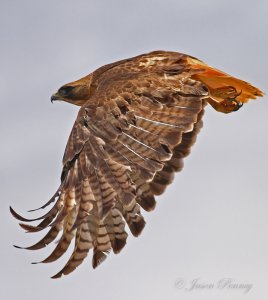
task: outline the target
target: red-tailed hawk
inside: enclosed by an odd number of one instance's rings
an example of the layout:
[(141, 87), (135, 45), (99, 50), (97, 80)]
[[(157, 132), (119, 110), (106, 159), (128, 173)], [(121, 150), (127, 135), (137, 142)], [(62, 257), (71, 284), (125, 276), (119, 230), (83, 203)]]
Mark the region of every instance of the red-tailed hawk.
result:
[(74, 250), (66, 265), (53, 278), (72, 272), (84, 260), (90, 249), (94, 249), (92, 264), (94, 268), (105, 259), (109, 251), (119, 253), (125, 245), (128, 234), (125, 230), (126, 222), (133, 236), (138, 236), (146, 225), (140, 210), (152, 211), (156, 205), (155, 196), (163, 193), (174, 177), (174, 173), (182, 170), (184, 157), (188, 155), (202, 124), (202, 118), (206, 104), (210, 104), (218, 111), (225, 113), (236, 111), (247, 101), (263, 95), (261, 91), (248, 83), (210, 67), (196, 58), (175, 52), (156, 51), (103, 66), (87, 76), (63, 86), (50, 99), (64, 101), (81, 106), (66, 147), (63, 159), (63, 168), (60, 185), (54, 196), (41, 209), (54, 204), (47, 213), (36, 219), (26, 219), (19, 215), (11, 208), (12, 215), (22, 222), (41, 221), (36, 227), (21, 222), (21, 227), (29, 232), (35, 232), (50, 228), (45, 237), (32, 246), (25, 248), (33, 250), (42, 248), (54, 241), (60, 232), (62, 234), (53, 252), (42, 263), (55, 261), (65, 253), (72, 240), (75, 239)]

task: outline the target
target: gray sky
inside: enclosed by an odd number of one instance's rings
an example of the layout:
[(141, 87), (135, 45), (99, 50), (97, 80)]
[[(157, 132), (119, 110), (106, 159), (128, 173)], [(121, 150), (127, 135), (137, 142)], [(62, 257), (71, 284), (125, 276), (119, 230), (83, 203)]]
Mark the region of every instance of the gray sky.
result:
[[(78, 108), (62, 103), (50, 104), (50, 95), (64, 83), (78, 79), (104, 64), (157, 49), (171, 50), (191, 54), (220, 69), (250, 82), (267, 92), (268, 1), (229, 0), (183, 1), (178, 0), (152, 1), (109, 1), (85, 0), (69, 1), (1, 0), (0, 5), (0, 62), (1, 100), (0, 123), (1, 145), (0, 149), (1, 211), (0, 299), (10, 300), (25, 299), (74, 299), (79, 297), (109, 299), (238, 299), (268, 299), (268, 218), (267, 154), (268, 106), (267, 97), (251, 102), (236, 113), (228, 115), (219, 114), (208, 106), (206, 111), (204, 127), (182, 173), (178, 174), (173, 185), (159, 198), (155, 212), (146, 215), (147, 225), (140, 238), (129, 237), (127, 245), (119, 256), (111, 255), (96, 271), (91, 268), (91, 256), (72, 274), (59, 280), (49, 279), (67, 262), (67, 256), (53, 264), (32, 266), (29, 262), (38, 261), (50, 254), (53, 246), (38, 252), (23, 251), (13, 248), (11, 244), (30, 245), (44, 234), (25, 234), (10, 215), (8, 209), (9, 204), (25, 215), (27, 210), (41, 206), (55, 191), (59, 183), (62, 154)], [(233, 279), (233, 283), (254, 285), (246, 296), (241, 289), (216, 288), (218, 281), (227, 277)], [(213, 288), (201, 290), (185, 291), (197, 277), (200, 284), (214, 284)], [(180, 279), (184, 280), (184, 288), (180, 288)]]

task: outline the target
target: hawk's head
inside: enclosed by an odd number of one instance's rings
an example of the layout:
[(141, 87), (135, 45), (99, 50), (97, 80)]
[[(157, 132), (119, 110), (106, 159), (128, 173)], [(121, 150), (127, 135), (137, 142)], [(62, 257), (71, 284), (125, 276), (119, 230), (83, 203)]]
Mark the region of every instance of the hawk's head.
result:
[(91, 74), (78, 80), (73, 82), (68, 83), (59, 88), (59, 90), (51, 96), (51, 102), (56, 101), (63, 101), (80, 106), (81, 106), (89, 99), (90, 95), (90, 86), (92, 77)]

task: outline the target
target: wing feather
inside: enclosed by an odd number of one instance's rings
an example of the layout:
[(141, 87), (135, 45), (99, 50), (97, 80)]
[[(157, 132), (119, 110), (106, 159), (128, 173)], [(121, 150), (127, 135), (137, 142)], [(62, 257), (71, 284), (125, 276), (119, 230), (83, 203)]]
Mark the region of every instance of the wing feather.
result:
[(37, 250), (45, 247), (55, 240), (61, 230), (62, 230), (63, 226), (63, 222), (59, 222), (61, 223), (56, 224), (50, 228), (50, 229), (48, 232), (40, 241), (33, 245), (25, 248), (23, 249), (32, 250)]
[(83, 262), (87, 255), (89, 251), (93, 246), (92, 239), (91, 235), (89, 231), (87, 222), (83, 222), (79, 227), (76, 232), (75, 242), (75, 246), (72, 254), (66, 265), (62, 268), (63, 269), (56, 274), (51, 278), (58, 278), (62, 276), (63, 274), (66, 275), (72, 272), (73, 271)]

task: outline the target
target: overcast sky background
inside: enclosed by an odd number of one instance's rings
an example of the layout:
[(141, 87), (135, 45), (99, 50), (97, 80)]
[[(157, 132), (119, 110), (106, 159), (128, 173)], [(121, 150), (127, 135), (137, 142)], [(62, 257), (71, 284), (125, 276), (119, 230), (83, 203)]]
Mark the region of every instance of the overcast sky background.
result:
[[(228, 115), (221, 114), (208, 107), (206, 111), (204, 127), (190, 157), (186, 160), (184, 171), (180, 173), (164, 195), (158, 198), (158, 204), (154, 212), (146, 215), (147, 225), (139, 239), (129, 236), (127, 245), (119, 256), (111, 255), (96, 271), (91, 268), (91, 253), (84, 263), (72, 274), (59, 280), (49, 279), (67, 262), (67, 256), (53, 264), (31, 266), (30, 262), (42, 260), (51, 252), (54, 245), (41, 251), (33, 252), (15, 249), (12, 244), (27, 246), (37, 241), (43, 234), (25, 234), (11, 216), (7, 207), (11, 204), (18, 212), (31, 217), (26, 211), (41, 206), (57, 190), (61, 169), (61, 161), (66, 142), (78, 109), (65, 103), (50, 104), (50, 95), (64, 83), (80, 78), (102, 65), (124, 58), (159, 49), (178, 51), (193, 55), (218, 68), (252, 83), (267, 93), (268, 47), (268, 0), (259, 1), (209, 0), (204, 1), (156, 0), (115, 1), (87, 0), (68, 1), (2, 0), (0, 4), (0, 133), (1, 137), (0, 158), (1, 205), (0, 214), (1, 251), (0, 260), (0, 299), (11, 300), (78, 299), (147, 299), (207, 299), (267, 299), (268, 295), (268, 137), (268, 97), (247, 103), (239, 112)], [(254, 287), (246, 294), (240, 289), (207, 289), (187, 292), (191, 281), (198, 277), (200, 283), (216, 285), (219, 280), (228, 277), (236, 283), (244, 284), (249, 283)], [(174, 283), (183, 278), (185, 286), (181, 288)]]

